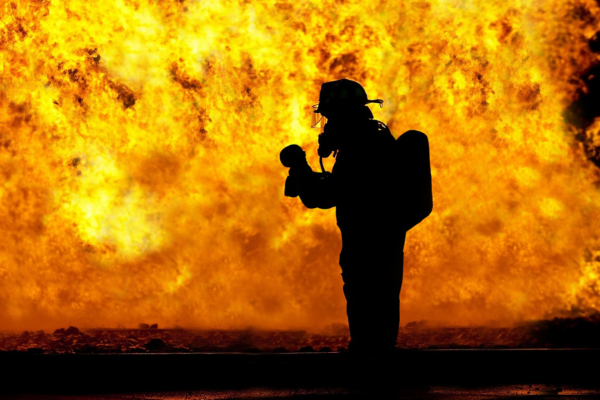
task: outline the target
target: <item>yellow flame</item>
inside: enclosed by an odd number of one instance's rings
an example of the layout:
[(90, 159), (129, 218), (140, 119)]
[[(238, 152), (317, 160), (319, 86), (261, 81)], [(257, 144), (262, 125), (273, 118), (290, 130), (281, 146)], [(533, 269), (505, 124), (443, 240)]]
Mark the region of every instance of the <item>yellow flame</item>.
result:
[(297, 143), (306, 148), (311, 164), (317, 168), (316, 131), (309, 127), (321, 82), (345, 77), (362, 82), (371, 98), (385, 99), (384, 109), (373, 108), (376, 118), (388, 123), (396, 136), (409, 129), (420, 129), (430, 136), (435, 210), (431, 216), (408, 234), (401, 320), (444, 319), (458, 324), (517, 320), (599, 308), (597, 284), (600, 264), (592, 255), (599, 247), (600, 202), (594, 167), (586, 161), (562, 115), (579, 85), (574, 77), (597, 60), (585, 43), (595, 32), (600, 12), (594, 1), (578, 0), (541, 2), (532, 0), (365, 2), (326, 1), (211, 2), (166, 0), (38, 1), (0, 1), (0, 329), (65, 325), (135, 325), (141, 321), (190, 326), (320, 327), (345, 320), (338, 256), (341, 244), (333, 210), (306, 211), (297, 200), (282, 197), (286, 171), (278, 162), (278, 152), (286, 144)]

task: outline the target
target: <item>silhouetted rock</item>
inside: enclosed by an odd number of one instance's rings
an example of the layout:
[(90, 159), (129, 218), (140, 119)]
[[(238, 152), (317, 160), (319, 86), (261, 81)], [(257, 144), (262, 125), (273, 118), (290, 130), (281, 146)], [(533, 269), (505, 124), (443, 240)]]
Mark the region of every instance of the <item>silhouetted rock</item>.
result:
[(149, 340), (144, 346), (147, 350), (159, 350), (163, 349), (167, 346), (165, 342), (161, 339), (155, 338)]
[(313, 352), (315, 351), (313, 347), (311, 346), (304, 346), (299, 349), (299, 352)]
[(332, 351), (331, 348), (326, 346), (327, 347), (323, 347), (318, 351), (321, 352), (330, 352)]
[(65, 335), (65, 329), (63, 328), (58, 328), (60, 329), (56, 329), (53, 333), (54, 336), (60, 336)]
[(153, 329), (158, 329), (158, 324), (153, 324), (148, 328)]
[(70, 326), (66, 329), (65, 334), (68, 335), (76, 335), (80, 334), (80, 330), (76, 327), (72, 326)]
[(149, 325), (144, 323), (141, 323), (138, 325), (138, 329), (149, 329), (150, 326)]

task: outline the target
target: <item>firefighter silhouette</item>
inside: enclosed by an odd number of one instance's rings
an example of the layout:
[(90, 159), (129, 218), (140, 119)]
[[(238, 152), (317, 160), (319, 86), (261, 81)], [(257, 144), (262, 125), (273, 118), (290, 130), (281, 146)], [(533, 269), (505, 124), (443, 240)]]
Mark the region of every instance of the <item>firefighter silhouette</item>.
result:
[[(280, 157), (282, 164), (290, 169), (285, 186), (285, 196), (299, 197), (306, 207), (328, 209), (336, 206), (337, 224), (341, 231), (342, 247), (339, 261), (342, 271), (351, 339), (349, 350), (353, 353), (386, 351), (395, 348), (399, 324), (399, 301), (403, 272), (403, 250), (406, 232), (430, 214), (433, 204), (432, 199), (428, 141), (426, 135), (417, 131), (407, 131), (396, 140), (385, 124), (373, 119), (373, 114), (366, 104), (375, 103), (382, 105), (383, 100), (369, 100), (363, 87), (355, 81), (343, 79), (322, 84), (318, 105), (313, 106), (315, 115), (319, 114), (326, 122), (320, 135), (318, 153), (321, 158), (322, 173), (314, 172), (307, 162), (305, 153), (300, 146), (292, 145), (282, 150)], [(331, 173), (324, 171), (322, 159), (333, 154), (336, 160)]]

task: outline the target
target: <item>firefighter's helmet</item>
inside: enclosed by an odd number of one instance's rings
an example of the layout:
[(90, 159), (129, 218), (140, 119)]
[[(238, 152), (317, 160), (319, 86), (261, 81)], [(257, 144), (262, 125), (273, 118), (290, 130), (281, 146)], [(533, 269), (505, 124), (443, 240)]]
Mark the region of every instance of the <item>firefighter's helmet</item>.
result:
[(365, 89), (357, 82), (346, 79), (341, 79), (335, 81), (327, 82), (322, 84), (318, 104), (313, 106), (315, 109), (314, 113), (321, 114), (326, 116), (329, 111), (336, 109), (343, 109), (354, 108), (358, 106), (363, 106), (369, 103), (378, 103), (382, 107), (383, 100), (379, 99), (373, 100), (368, 99)]

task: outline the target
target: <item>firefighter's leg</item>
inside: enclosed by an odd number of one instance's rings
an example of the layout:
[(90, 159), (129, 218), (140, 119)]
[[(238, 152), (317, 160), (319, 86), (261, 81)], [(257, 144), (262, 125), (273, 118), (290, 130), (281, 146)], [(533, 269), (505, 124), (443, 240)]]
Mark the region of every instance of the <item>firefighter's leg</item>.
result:
[(365, 330), (365, 311), (363, 305), (361, 303), (360, 288), (360, 284), (356, 278), (349, 272), (344, 272), (342, 275), (344, 283), (343, 290), (347, 304), (346, 308), (351, 339), (350, 348), (351, 352), (357, 352), (366, 346), (368, 339)]
[(385, 342), (387, 347), (394, 347), (396, 344), (400, 320), (400, 301), (399, 299), (401, 290), (403, 275), (403, 253), (401, 253), (392, 263), (391, 269), (389, 273), (387, 281), (385, 305)]
[(352, 273), (347, 271), (342, 274), (344, 279), (344, 292), (347, 302), (347, 312), (351, 337), (351, 352), (377, 352), (383, 350), (387, 344), (385, 338), (389, 336), (389, 300), (389, 295), (379, 281), (377, 276), (370, 273)]
[(353, 350), (364, 351), (378, 351), (395, 346), (399, 327), (399, 296), (402, 282), (403, 266), (403, 254), (401, 249), (394, 245), (394, 240), (389, 243), (383, 240), (365, 244), (365, 248), (371, 250), (367, 257), (359, 252), (353, 253), (354, 257), (345, 257), (343, 268), (344, 292), (347, 302), (347, 311), (351, 336), (351, 346)]
[(371, 350), (373, 345), (373, 334), (376, 329), (373, 308), (373, 300), (371, 296), (372, 291), (369, 283), (362, 274), (345, 271), (342, 275), (344, 280), (344, 293), (347, 303), (347, 312), (351, 338), (350, 350), (356, 353), (361, 352), (367, 352)]

